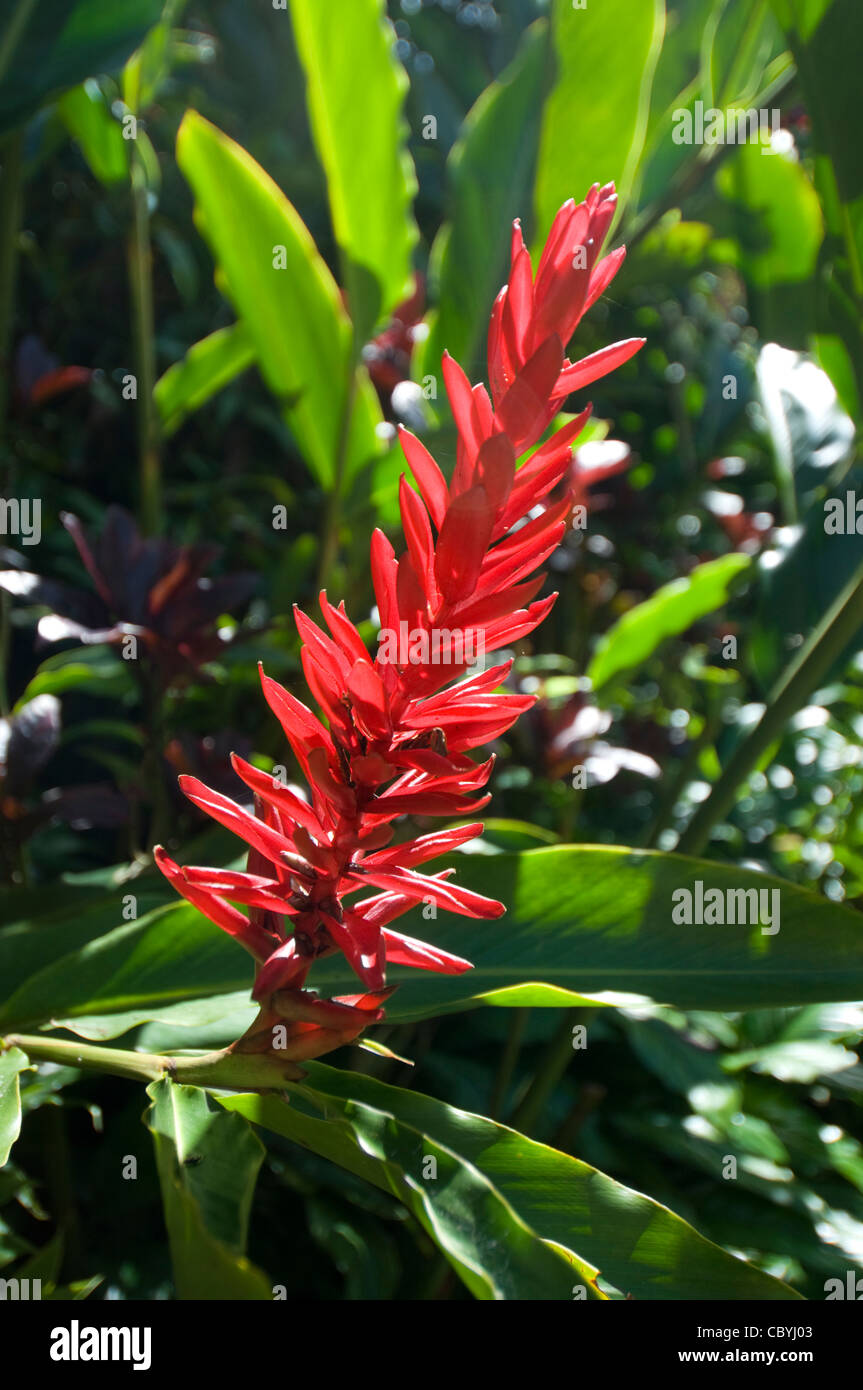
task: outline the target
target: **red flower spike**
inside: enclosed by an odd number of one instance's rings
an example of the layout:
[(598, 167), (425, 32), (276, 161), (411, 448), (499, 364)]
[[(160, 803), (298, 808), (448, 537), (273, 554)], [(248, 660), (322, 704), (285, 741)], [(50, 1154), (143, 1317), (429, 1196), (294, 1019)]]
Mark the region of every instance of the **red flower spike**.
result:
[[(479, 835), (482, 825), (470, 823), (392, 842), (400, 816), (465, 817), (485, 806), (493, 759), (477, 764), (466, 754), (503, 734), (535, 699), (499, 690), (512, 662), (468, 675), (478, 655), (513, 644), (543, 621), (557, 595), (536, 598), (545, 578), (539, 570), (564, 534), (577, 475), (571, 447), (590, 415), (590, 407), (540, 443), (565, 398), (631, 358), (643, 340), (627, 339), (572, 363), (563, 354), (585, 311), (607, 290), (624, 257), (624, 248), (599, 256), (617, 206), (613, 185), (594, 185), (580, 205), (569, 199), (556, 215), (534, 277), (518, 221), (513, 225), (510, 280), (495, 300), (488, 333), (488, 389), (471, 381), (447, 353), (441, 366), (458, 437), (451, 485), (423, 443), (403, 429), (400, 441), (418, 491), (401, 478), (400, 507), (407, 548), (400, 556), (379, 529), (371, 541), (371, 567), (381, 631), (374, 659), (341, 604), (318, 597), (326, 631), (295, 608), (304, 673), (327, 722), (261, 671), (263, 691), (309, 784), (310, 801), (236, 757), (232, 765), (255, 799), (252, 812), (191, 778), (180, 779), (187, 797), (249, 844), (248, 872), (180, 868), (159, 849), (156, 862), (180, 893), (247, 948), (259, 963), (254, 993), (262, 1012), (238, 1050), (266, 1051), (269, 1028), (279, 1021), (288, 1033), (287, 1059), (319, 1056), (355, 1038), (384, 1012), (386, 963), (454, 974), (470, 969), (470, 962), (386, 927), (424, 900), (466, 917), (495, 919), (505, 907), (449, 881), (454, 871), (424, 874), (416, 868)], [(315, 959), (342, 952), (368, 992), (330, 1002), (303, 988)], [(380, 889), (356, 902), (358, 890)], [(520, 469), (517, 458), (533, 449)]]

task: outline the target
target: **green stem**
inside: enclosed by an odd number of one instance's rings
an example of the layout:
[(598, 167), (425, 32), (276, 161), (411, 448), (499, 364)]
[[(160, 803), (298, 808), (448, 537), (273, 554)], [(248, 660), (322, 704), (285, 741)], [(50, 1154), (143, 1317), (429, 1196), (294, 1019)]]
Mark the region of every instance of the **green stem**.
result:
[(713, 826), (723, 819), (734, 803), (738, 789), (769, 747), (781, 734), (787, 722), (818, 686), (853, 638), (863, 622), (863, 565), (861, 565), (823, 617), (787, 668), (772, 691), (761, 719), (739, 743), (706, 800), (700, 805), (678, 843), (677, 852), (697, 855), (703, 851), (708, 842)]
[(664, 779), (661, 787), (654, 819), (644, 839), (645, 848), (656, 848), (663, 831), (669, 827), (673, 809), (684, 789), (692, 779), (702, 753), (714, 740), (721, 722), (721, 710), (718, 704), (711, 702), (712, 706), (706, 715), (701, 733), (692, 742), (690, 748), (677, 769)]
[(33, 1060), (97, 1071), (146, 1082), (168, 1077), (178, 1083), (232, 1090), (282, 1090), (288, 1081), (299, 1080), (304, 1073), (295, 1063), (274, 1053), (260, 1054), (244, 1054), (227, 1049), (197, 1056), (172, 1057), (117, 1049), (87, 1043), (33, 1035), (9, 1034), (0, 1040), (0, 1050), (17, 1047)]
[(507, 1038), (494, 1082), (490, 1103), (489, 1115), (493, 1120), (500, 1116), (521, 1050), (526, 1026), (531, 1011), (525, 1007), (513, 1009)]
[(4, 78), (25, 27), (36, 4), (36, 0), (19, 0), (15, 10), (0, 40), (0, 81)]
[(350, 367), (350, 373), (337, 441), (333, 483), (328, 500), (323, 532), (317, 582), (318, 589), (325, 587), (327, 579), (338, 552), (338, 532), (341, 516), (342, 493), (350, 436), (351, 424), (358, 386), (356, 365), (352, 357)]
[(158, 419), (154, 397), (156, 373), (152, 276), (152, 255), (149, 231), (150, 215), (145, 171), (137, 151), (133, 151), (131, 172), (133, 216), (128, 249), (129, 276), (137, 390), (137, 424), (139, 467), (139, 501), (141, 526), (149, 534), (159, 533), (162, 514), (162, 485)]
[(0, 204), (0, 440), (4, 438), (11, 374), (11, 348), (13, 329), (17, 256), (22, 213), (23, 153), (23, 132), (15, 132), (8, 137), (2, 146), (2, 176)]
[(512, 1127), (526, 1133), (531, 1132), (557, 1085), (565, 1073), (573, 1057), (573, 1025), (577, 1022), (583, 1022), (593, 1014), (594, 1010), (571, 1010), (566, 1012), (560, 1025), (551, 1038), (537, 1068), (529, 1088), (514, 1112), (509, 1122)]

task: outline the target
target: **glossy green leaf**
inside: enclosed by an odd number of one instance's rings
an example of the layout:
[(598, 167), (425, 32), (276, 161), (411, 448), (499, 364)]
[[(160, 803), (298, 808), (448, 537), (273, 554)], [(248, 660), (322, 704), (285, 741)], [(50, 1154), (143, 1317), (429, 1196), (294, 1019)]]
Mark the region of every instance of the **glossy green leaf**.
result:
[(558, 75), (543, 111), (535, 194), (535, 240), (541, 245), (560, 205), (571, 196), (580, 201), (593, 183), (615, 181), (623, 205), (633, 182), (646, 133), (652, 83), (665, 26), (665, 0), (643, 0), (635, 7), (630, 0), (608, 0), (577, 9), (567, 0), (553, 0), (552, 35)]
[(190, 414), (197, 410), (255, 361), (255, 351), (245, 327), (238, 323), (214, 332), (192, 346), (181, 360), (173, 364), (155, 384), (154, 397), (161, 421), (163, 436), (168, 437), (173, 434)]
[(7, 7), (0, 42), (0, 130), (21, 124), (52, 96), (93, 76), (120, 68), (161, 15), (163, 0), (123, 0), (122, 5), (106, 5), (104, 0), (20, 0)]
[(726, 602), (732, 583), (752, 563), (749, 556), (733, 553), (695, 567), (690, 575), (663, 586), (647, 600), (631, 609), (600, 639), (587, 672), (595, 691), (601, 691), (616, 677), (639, 666), (649, 658), (667, 638), (681, 634), (695, 622), (718, 609)]
[(12, 1147), (19, 1135), (21, 1126), (20, 1073), (30, 1067), (29, 1058), (19, 1049), (13, 1047), (0, 1052), (0, 1168), (7, 1162)]
[[(19, 890), (9, 893), (10, 918), (0, 933), (0, 1000), (8, 999), (31, 976), (45, 969), (50, 970), (57, 960), (104, 936), (124, 920), (124, 893), (95, 892), (90, 888), (63, 884), (59, 896), (56, 889), (37, 891)], [(167, 899), (159, 886), (145, 888), (135, 885), (136, 908), (140, 919)]]
[[(772, 876), (675, 854), (589, 846), (560, 846), (513, 855), (456, 857), (458, 883), (507, 903), (507, 915), (490, 923), (448, 917), (431, 924), (418, 913), (402, 919), (404, 931), (469, 958), (476, 968), (459, 977), (431, 976), (394, 967), (387, 978), (401, 986), (386, 1007), (388, 1018), (417, 1018), (478, 1004), (546, 1005), (578, 1002), (548, 990), (575, 991), (604, 1003), (632, 993), (686, 1008), (741, 1009), (863, 997), (863, 920), (858, 912)], [(677, 889), (696, 891), (699, 881), (704, 890), (770, 890), (779, 893), (780, 925), (776, 933), (763, 932), (759, 925), (685, 925), (672, 921)], [(349, 973), (329, 960), (316, 966), (317, 987), (347, 992)]]
[(529, 213), (547, 60), (547, 25), (541, 21), (528, 29), (517, 57), (495, 82), (488, 86), (468, 114), (447, 162), (448, 215), (433, 245), (429, 269), (430, 284), (439, 306), (432, 322), (423, 357), (424, 372), (438, 376), (444, 349), (460, 362), (473, 380), (485, 374), (484, 355), (488, 318), (496, 294), (508, 277), (511, 222)]
[[(411, 1101), (410, 1093), (373, 1083), (368, 1089), (360, 1077), (348, 1096), (326, 1090), (327, 1068), (315, 1067), (312, 1083), (291, 1091), (289, 1106), (282, 1099), (243, 1094), (217, 1098), (226, 1109), (288, 1137), (398, 1197), (404, 1203), (437, 1244), (476, 1299), (569, 1300), (576, 1285), (584, 1290), (582, 1298), (602, 1298), (595, 1286), (596, 1271), (572, 1253), (558, 1248), (531, 1228), (486, 1170), (484, 1154), (465, 1155), (455, 1130), (437, 1133), (419, 1116), (403, 1114), (399, 1104)], [(320, 1073), (326, 1088), (318, 1091), (314, 1083)], [(449, 1109), (433, 1102), (441, 1112)]]
[(202, 1090), (163, 1079), (146, 1088), (152, 1103), (144, 1119), (153, 1136), (176, 1289), (179, 1299), (271, 1300), (273, 1290), (265, 1275), (245, 1258), (249, 1214), (257, 1176), (264, 1154), (263, 1146), (240, 1115), (225, 1115)]
[(408, 79), (394, 52), (396, 39), (382, 0), (331, 0), (324, 6), (316, 0), (290, 0), (296, 44), (305, 70), (310, 121), (316, 146), (325, 171), (333, 225), (359, 345), (369, 337), (375, 325), (412, 291), (412, 250), (419, 236), (409, 208), (416, 190), (416, 179), (405, 141), (407, 129), (402, 110)]
[(153, 1005), (164, 1005), (251, 986), (252, 967), (246, 953), (192, 907), (183, 905), (159, 908), (135, 922), (119, 926), (65, 954), (59, 951), (40, 966), (5, 1000), (0, 1011), (0, 1028), (22, 1030), (60, 1018), (124, 1012), (134, 1008), (148, 1018)]
[[(784, 881), (750, 871), (673, 854), (594, 846), (559, 846), (516, 854), (454, 856), (458, 883), (506, 903), (505, 917), (487, 922), (448, 915), (428, 922), (418, 910), (401, 920), (405, 932), (471, 959), (475, 969), (455, 977), (392, 967), (387, 979), (400, 987), (386, 1006), (389, 1021), (420, 1019), (485, 1004), (507, 1006), (613, 1005), (636, 995), (683, 1007), (720, 1010), (792, 1005), (863, 997), (863, 933), (859, 913)], [(252, 967), (242, 949), (189, 906), (159, 910), (51, 962), (24, 982), (0, 1011), (0, 1029), (25, 1031), (61, 1018), (83, 1033), (92, 1019), (93, 1037), (108, 1038), (150, 1019), (171, 1026), (170, 1007), (220, 994), (234, 1026), (242, 1020), (244, 991), (251, 988)], [(699, 881), (705, 893), (712, 889), (779, 893), (780, 927), (774, 934), (756, 925), (688, 925), (672, 921), (676, 890), (696, 891)], [(328, 996), (356, 992), (355, 978), (340, 956), (315, 964), (314, 986)], [(218, 1001), (187, 1020), (183, 1046), (194, 1046), (196, 1020), (218, 1038)]]
[[(590, 1296), (589, 1271), (593, 1270), (622, 1294), (651, 1299), (794, 1299), (794, 1291), (708, 1242), (674, 1213), (583, 1163), (486, 1118), (458, 1110), (428, 1096), (320, 1064), (310, 1064), (308, 1082), (291, 1088), (291, 1105), (258, 1095), (221, 1096), (220, 1104), (319, 1153), (400, 1197), (426, 1225), (457, 1269), (467, 1253), (483, 1273), (490, 1295), (467, 1276), (465, 1281), (479, 1297), (572, 1299), (579, 1283)], [(548, 1242), (555, 1251), (579, 1261), (575, 1270), (552, 1272), (552, 1292), (544, 1294), (534, 1283), (530, 1264), (539, 1242)], [(507, 1208), (532, 1238), (506, 1243), (509, 1260), (502, 1262), (487, 1221), (502, 1217), (501, 1207)], [(423, 1175), (424, 1158), (442, 1155), (436, 1179)], [(484, 1220), (474, 1217), (483, 1191), (476, 1188), (477, 1175), (485, 1186)], [(472, 1215), (468, 1222), (463, 1219), (462, 1201)]]
[[(220, 279), (253, 345), (263, 377), (285, 411), (286, 420), (319, 484), (328, 488), (335, 481), (351, 369), (352, 331), (335, 283), (296, 210), (265, 171), (243, 149), (195, 112), (186, 113), (177, 136), (177, 160), (195, 195), (198, 222), (217, 262)], [(357, 385), (345, 455), (344, 478), (348, 478), (382, 451), (374, 429), (381, 419), (377, 399), (363, 369), (357, 369)]]
[(123, 137), (122, 128), (111, 112), (98, 84), (89, 78), (85, 83), (66, 93), (58, 104), (59, 113), (69, 133), (77, 142), (94, 175), (107, 186), (123, 182), (129, 177), (129, 144)]

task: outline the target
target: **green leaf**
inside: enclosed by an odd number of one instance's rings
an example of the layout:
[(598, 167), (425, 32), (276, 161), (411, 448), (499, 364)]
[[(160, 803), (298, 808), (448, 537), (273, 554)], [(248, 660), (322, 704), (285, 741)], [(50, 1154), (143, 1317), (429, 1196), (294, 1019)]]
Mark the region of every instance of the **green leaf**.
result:
[(122, 84), (123, 100), (129, 111), (138, 114), (154, 102), (165, 79), (169, 73), (173, 54), (173, 27), (186, 0), (164, 0), (161, 21), (151, 29), (141, 46), (132, 56), (124, 68)]
[(662, 587), (647, 600), (631, 609), (600, 639), (587, 672), (595, 691), (600, 692), (617, 676), (644, 663), (667, 638), (683, 633), (695, 622), (718, 609), (726, 602), (732, 582), (751, 564), (750, 556), (734, 553), (697, 566), (688, 577), (676, 580)]
[[(123, 921), (124, 895), (120, 892), (96, 892), (90, 887), (62, 883), (51, 888), (11, 890), (8, 895), (8, 921), (0, 933), (0, 986), (3, 998), (7, 998), (34, 973), (50, 968), (55, 961), (110, 931)], [(135, 885), (136, 906), (139, 917), (165, 903), (167, 896), (159, 884)]]
[(823, 234), (822, 218), (816, 192), (798, 159), (763, 142), (740, 144), (731, 158), (724, 162), (716, 177), (718, 189), (739, 210), (738, 235), (741, 245), (741, 267), (752, 284), (761, 289), (802, 282), (812, 277)]
[(21, 1129), (20, 1073), (30, 1067), (29, 1059), (21, 1050), (13, 1047), (0, 1052), (0, 1167), (4, 1166)]
[(134, 680), (129, 668), (129, 663), (122, 660), (113, 648), (103, 643), (89, 647), (80, 647), (56, 653), (43, 661), (17, 704), (16, 710), (39, 694), (60, 694), (69, 689), (95, 688), (103, 698), (119, 700), (134, 689)]
[[(490, 923), (447, 915), (429, 923), (418, 910), (402, 919), (404, 932), (471, 959), (475, 969), (455, 977), (392, 967), (387, 980), (400, 986), (386, 1007), (389, 1022), (420, 1019), (482, 1005), (511, 1006), (615, 1005), (637, 994), (680, 1007), (719, 1010), (793, 1005), (863, 997), (863, 928), (859, 913), (774, 877), (680, 855), (595, 846), (558, 846), (516, 854), (452, 856), (461, 885), (505, 902), (507, 915)], [(252, 968), (240, 946), (186, 905), (159, 910), (51, 962), (30, 976), (0, 1010), (0, 1029), (23, 1031), (61, 1019), (87, 1036), (105, 1038), (152, 1019), (171, 1026), (173, 1006), (223, 995), (224, 1014), (240, 1032)], [(778, 892), (781, 928), (771, 935), (756, 925), (677, 925), (672, 919), (677, 889), (694, 890), (699, 881), (705, 889)], [(328, 996), (356, 992), (356, 979), (340, 956), (315, 963), (314, 987)], [(190, 1010), (183, 1046), (194, 1047), (197, 1022), (215, 1037), (220, 1005)]]
[(163, 436), (170, 437), (189, 416), (255, 361), (255, 351), (245, 327), (240, 323), (216, 331), (192, 346), (181, 360), (173, 364), (155, 384), (154, 397), (161, 421)]
[(789, 38), (814, 126), (818, 152), (830, 158), (835, 189), (847, 213), (858, 251), (863, 257), (863, 151), (858, 140), (849, 137), (848, 114), (857, 98), (859, 89), (859, 54), (863, 38), (863, 11), (856, 0), (772, 0), (774, 12)]
[[(402, 1115), (393, 1104), (373, 1105), (351, 1095), (345, 1100), (304, 1085), (291, 1093), (289, 1106), (280, 1099), (244, 1095), (217, 1098), (224, 1108), (288, 1137), (398, 1197), (436, 1243), (475, 1297), (482, 1300), (521, 1299), (572, 1299), (574, 1285), (583, 1285), (585, 1298), (602, 1298), (594, 1283), (596, 1271), (538, 1235), (516, 1212), (504, 1192), (486, 1175), (478, 1154), (467, 1160), (452, 1134), (438, 1136)], [(385, 1091), (400, 1101), (410, 1093), (387, 1087)], [(283, 1120), (278, 1109), (289, 1112)], [(366, 1094), (361, 1083), (356, 1092)], [(372, 1087), (375, 1098), (380, 1088)]]
[[(491, 923), (446, 917), (430, 924), (418, 911), (402, 919), (400, 929), (469, 958), (476, 968), (460, 976), (431, 976), (396, 967), (388, 970), (388, 981), (401, 986), (386, 1006), (388, 1020), (417, 1019), (481, 1004), (546, 1005), (578, 1003), (566, 990), (607, 1005), (633, 993), (681, 1007), (717, 1010), (784, 1006), (863, 997), (863, 920), (858, 912), (772, 876), (681, 855), (596, 846), (562, 846), (497, 856), (453, 856), (459, 884), (505, 902), (506, 916)], [(704, 890), (768, 890), (779, 894), (780, 927), (773, 935), (756, 925), (679, 925), (672, 920), (677, 889), (696, 891), (700, 881)], [(347, 992), (351, 975), (337, 959), (315, 965), (315, 986), (329, 993)]]
[[(254, 348), (265, 381), (283, 407), (287, 421), (314, 476), (323, 487), (331, 487), (335, 480), (352, 364), (352, 330), (333, 279), (296, 210), (266, 173), (247, 152), (192, 110), (185, 115), (177, 136), (177, 160), (195, 195), (198, 222), (216, 260), (220, 277)], [(363, 369), (356, 369), (357, 385), (346, 452), (345, 480), (382, 451), (374, 430), (381, 418), (377, 398)]]
[[(863, 397), (863, 334), (861, 330), (861, 306), (863, 302), (863, 146), (849, 131), (849, 112), (855, 110), (859, 88), (859, 55), (863, 41), (863, 9), (857, 0), (772, 0), (773, 9), (789, 40), (806, 109), (812, 120), (814, 143), (814, 174), (830, 236), (830, 261), (824, 276), (825, 292), (818, 303), (820, 334), (841, 338), (854, 369), (856, 401)], [(845, 403), (853, 399), (847, 386), (842, 392)]]
[(334, 232), (340, 253), (358, 344), (363, 344), (377, 323), (412, 291), (412, 250), (419, 236), (409, 209), (417, 184), (405, 141), (407, 126), (401, 111), (409, 80), (394, 54), (395, 37), (382, 0), (331, 0), (324, 6), (317, 0), (290, 0), (297, 49), (305, 70), (310, 121), (315, 143), (325, 171)]
[(177, 1295), (181, 1299), (272, 1300), (272, 1288), (265, 1275), (245, 1258), (249, 1213), (264, 1147), (239, 1115), (225, 1115), (200, 1088), (176, 1084), (166, 1079), (151, 1084), (146, 1090), (153, 1103), (143, 1118), (153, 1137)]
[(630, 0), (605, 0), (575, 10), (569, 0), (553, 0), (552, 31), (558, 78), (544, 106), (535, 193), (536, 241), (541, 245), (561, 204), (571, 196), (580, 201), (594, 182), (616, 181), (621, 204), (625, 204), (633, 184), (646, 133), (652, 83), (664, 32), (665, 16), (664, 0), (642, 0), (634, 7)]
[(66, 93), (58, 104), (59, 113), (69, 133), (77, 142), (94, 175), (106, 186), (122, 183), (129, 177), (129, 144), (123, 137), (121, 126), (111, 113), (99, 86), (94, 80), (88, 79), (85, 83)]
[(837, 395), (828, 376), (808, 358), (768, 342), (759, 353), (756, 369), (759, 396), (776, 464), (778, 487), (789, 523), (798, 519), (798, 502), (805, 503), (805, 494), (840, 473), (844, 474), (854, 451), (855, 426), (840, 407)]
[(734, 241), (714, 243), (714, 253), (737, 264), (757, 298), (761, 338), (775, 338), (789, 346), (804, 347), (815, 322), (815, 269), (824, 232), (822, 215), (816, 191), (796, 154), (786, 152), (766, 142), (742, 144), (721, 166), (716, 177), (716, 188), (729, 204), (735, 233)]
[(28, 977), (0, 1007), (0, 1027), (7, 1031), (46, 1024), (55, 1019), (75, 1018), (135, 1010), (141, 1019), (150, 1018), (152, 1007), (251, 987), (252, 967), (246, 952), (188, 904), (159, 908), (135, 922), (120, 926), (66, 954), (59, 951)]
[[(308, 1065), (308, 1083), (290, 1087), (291, 1105), (253, 1094), (219, 1097), (221, 1105), (294, 1140), (396, 1195), (418, 1216), (477, 1297), (573, 1299), (573, 1286), (582, 1284), (592, 1297), (594, 1272), (624, 1294), (653, 1299), (794, 1299), (794, 1291), (709, 1242), (671, 1211), (581, 1162), (488, 1119), (456, 1109), (430, 1097), (319, 1064)], [(577, 1262), (575, 1268), (556, 1270), (547, 1261), (551, 1293), (536, 1284), (538, 1247), (543, 1242)], [(437, 1178), (424, 1176), (424, 1159), (438, 1157)], [(520, 1240), (510, 1238), (520, 1228)]]
[(535, 163), (545, 77), (548, 26), (539, 21), (526, 32), (518, 55), (500, 77), (487, 87), (467, 116), (448, 160), (448, 217), (434, 241), (428, 275), (439, 304), (423, 354), (424, 371), (437, 375), (445, 348), (465, 367), (472, 379), (483, 374), (484, 339), (494, 298), (508, 275), (511, 222), (528, 214)]
[(163, 0), (124, 0), (123, 5), (106, 5), (103, 0), (18, 0), (0, 38), (0, 131), (21, 124), (52, 96), (93, 76), (120, 68), (161, 15)]
[[(798, 643), (800, 635), (815, 628), (863, 562), (863, 538), (846, 525), (849, 493), (852, 522), (856, 522), (855, 500), (863, 483), (863, 472), (856, 466), (839, 485), (830, 488), (830, 501), (835, 502), (828, 513), (822, 500), (816, 501), (807, 511), (801, 526), (785, 529), (761, 563), (755, 618), (750, 634), (752, 664), (763, 689), (768, 690), (788, 662), (789, 638)], [(860, 644), (856, 633), (838, 655), (826, 679), (838, 678)], [(804, 441), (792, 438), (792, 461), (807, 462), (810, 478), (816, 461), (803, 455)], [(841, 521), (835, 515), (835, 503), (839, 505)], [(795, 442), (802, 448), (795, 458)], [(792, 378), (786, 373), (786, 388)]]

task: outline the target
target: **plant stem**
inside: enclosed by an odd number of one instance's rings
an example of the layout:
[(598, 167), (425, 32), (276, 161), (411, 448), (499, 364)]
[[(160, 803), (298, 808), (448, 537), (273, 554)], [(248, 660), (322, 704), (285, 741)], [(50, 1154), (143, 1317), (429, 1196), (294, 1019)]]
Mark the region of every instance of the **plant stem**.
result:
[(772, 691), (762, 717), (737, 746), (708, 797), (698, 808), (678, 843), (677, 852), (697, 855), (702, 852), (708, 842), (713, 826), (723, 818), (734, 803), (738, 789), (768, 748), (781, 734), (787, 722), (818, 686), (852, 639), (863, 621), (863, 565), (861, 565), (823, 617), (787, 668)]
[(696, 768), (702, 751), (713, 742), (721, 722), (721, 711), (717, 702), (710, 701), (701, 733), (693, 740), (687, 753), (678, 766), (663, 782), (660, 791), (656, 813), (643, 841), (645, 848), (656, 848), (663, 832), (668, 826), (673, 808)]
[(141, 527), (148, 534), (159, 533), (162, 514), (162, 486), (158, 420), (154, 397), (156, 373), (152, 276), (152, 255), (149, 232), (150, 215), (145, 171), (137, 151), (133, 149), (131, 165), (132, 197), (132, 223), (129, 240), (128, 259), (137, 395), (137, 424), (139, 467), (139, 502)]
[(17, 256), (22, 213), (23, 151), (23, 132), (14, 132), (4, 141), (0, 155), (2, 162), (2, 178), (0, 204), (0, 441), (4, 439), (11, 375), (11, 349), (13, 329)]
[(512, 1127), (526, 1133), (530, 1133), (558, 1083), (563, 1076), (573, 1056), (573, 1025), (577, 1022), (583, 1022), (592, 1015), (593, 1010), (568, 1010), (547, 1046), (528, 1089), (509, 1121)]
[(317, 585), (318, 591), (325, 586), (329, 573), (338, 551), (338, 532), (341, 515), (342, 492), (350, 435), (350, 430), (357, 390), (357, 370), (353, 355), (350, 364), (350, 372), (337, 442), (333, 481), (327, 504), (318, 570)]
[(227, 1049), (196, 1056), (173, 1057), (117, 1049), (76, 1041), (21, 1034), (9, 1034), (0, 1040), (0, 1050), (17, 1047), (31, 1059), (102, 1072), (141, 1081), (154, 1081), (166, 1076), (179, 1083), (233, 1090), (282, 1090), (288, 1081), (300, 1079), (304, 1073), (292, 1062), (275, 1054), (244, 1054)]
[(526, 1008), (513, 1009), (507, 1038), (494, 1081), (490, 1103), (489, 1114), (492, 1119), (497, 1119), (502, 1111), (506, 1096), (518, 1059), (530, 1010)]
[(36, 4), (36, 0), (19, 0), (15, 10), (0, 40), (0, 81), (4, 77), (24, 29)]

